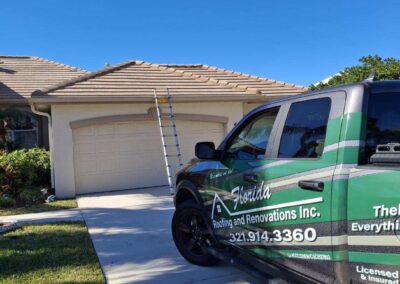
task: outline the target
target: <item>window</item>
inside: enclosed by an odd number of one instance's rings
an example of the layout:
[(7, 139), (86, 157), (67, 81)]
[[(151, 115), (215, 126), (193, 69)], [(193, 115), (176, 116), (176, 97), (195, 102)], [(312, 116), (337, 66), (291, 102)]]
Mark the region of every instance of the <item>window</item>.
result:
[(3, 121), (2, 125), (4, 125), (0, 131), (2, 133), (0, 136), (0, 149), (5, 149), (10, 150), (22, 148), (30, 148), (38, 146), (39, 132), (39, 123), (33, 116), (30, 112), (25, 110), (21, 110), (17, 108), (9, 107), (0, 107), (0, 122)]
[(237, 136), (235, 136), (230, 144), (230, 146), (227, 151), (227, 157), (235, 159), (246, 160), (263, 159), (265, 154), (271, 132), (279, 110), (279, 108), (273, 108), (255, 118), (243, 128)]
[(318, 158), (322, 155), (325, 142), (326, 131), (331, 105), (331, 98), (322, 98), (320, 99), (315, 99), (302, 102), (294, 103), (291, 105), (283, 131), (278, 156), (280, 158)]
[(369, 99), (367, 124), (366, 139), (366, 155), (368, 160), (375, 153), (377, 145), (392, 143), (400, 143), (400, 93), (388, 93), (386, 94), (372, 94)]

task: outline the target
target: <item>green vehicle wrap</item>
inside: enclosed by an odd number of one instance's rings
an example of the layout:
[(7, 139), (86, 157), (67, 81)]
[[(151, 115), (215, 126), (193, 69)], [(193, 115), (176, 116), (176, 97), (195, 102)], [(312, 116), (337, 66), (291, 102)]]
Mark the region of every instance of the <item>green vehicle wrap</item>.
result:
[[(178, 180), (189, 179), (196, 185), (214, 233), (220, 242), (256, 257), (272, 263), (285, 270), (306, 276), (309, 280), (326, 283), (399, 283), (400, 257), (400, 167), (363, 164), (366, 140), (368, 97), (374, 92), (400, 92), (400, 82), (394, 82), (385, 89), (376, 83), (350, 85), (327, 91), (313, 93), (270, 104), (257, 109), (248, 115), (231, 132), (218, 149), (222, 153), (236, 133), (254, 117), (266, 110), (276, 107), (280, 108), (270, 140), (265, 158), (252, 160), (227, 158), (195, 161), (178, 174)], [(277, 158), (277, 149), (287, 113), (293, 103), (326, 97), (331, 99), (331, 107), (322, 154), (318, 158), (306, 159)], [(317, 181), (323, 183), (323, 191), (305, 190), (298, 183), (302, 181)], [(247, 176), (255, 177), (255, 181), (249, 180)]]

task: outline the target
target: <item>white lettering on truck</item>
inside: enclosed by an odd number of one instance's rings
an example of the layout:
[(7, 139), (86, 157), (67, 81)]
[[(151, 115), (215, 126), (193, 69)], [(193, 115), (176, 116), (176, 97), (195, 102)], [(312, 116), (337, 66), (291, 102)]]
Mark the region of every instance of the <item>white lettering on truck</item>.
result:
[(384, 205), (373, 206), (374, 211), (375, 215), (376, 218), (395, 217), (400, 216), (400, 203), (398, 206), (388, 207)]
[(248, 203), (248, 202), (252, 203), (257, 201), (266, 200), (270, 199), (271, 197), (270, 187), (266, 185), (265, 185), (264, 181), (263, 181), (260, 186), (255, 186), (252, 188), (248, 190), (244, 190), (243, 186), (239, 186), (232, 189), (231, 194), (234, 198), (234, 209), (236, 210), (238, 204), (242, 205)]

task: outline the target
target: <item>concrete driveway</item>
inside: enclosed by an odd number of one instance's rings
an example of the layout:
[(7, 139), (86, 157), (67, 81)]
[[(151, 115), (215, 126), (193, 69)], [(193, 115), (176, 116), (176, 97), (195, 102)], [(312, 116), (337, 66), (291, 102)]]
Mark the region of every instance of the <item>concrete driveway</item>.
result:
[(234, 268), (223, 264), (215, 267), (201, 267), (192, 265), (184, 260), (179, 254), (175, 248), (170, 230), (170, 223), (174, 209), (172, 199), (166, 188), (151, 188), (82, 196), (78, 198), (78, 203), (89, 230), (91, 236), (103, 270), (109, 283), (193, 283), (255, 283), (254, 279)]

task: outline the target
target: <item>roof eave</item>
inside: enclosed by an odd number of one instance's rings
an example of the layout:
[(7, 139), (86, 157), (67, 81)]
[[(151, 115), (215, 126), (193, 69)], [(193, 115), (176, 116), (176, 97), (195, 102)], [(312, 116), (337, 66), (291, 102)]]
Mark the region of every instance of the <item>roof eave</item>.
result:
[[(36, 96), (29, 99), (29, 104), (66, 104), (89, 103), (154, 103), (154, 98), (147, 96), (124, 97), (118, 96), (107, 97), (97, 96), (89, 97), (67, 96), (69, 97), (61, 96), (46, 96), (48, 97), (42, 96), (43, 97)], [(242, 102), (265, 102), (277, 99), (278, 97), (272, 96), (251, 95), (245, 94), (247, 95), (217, 96), (208, 97), (202, 96), (181, 96), (172, 98), (172, 102)], [(283, 96), (279, 96), (280, 98)]]
[(19, 105), (17, 106), (24, 105), (28, 105), (28, 99), (24, 99), (26, 98), (22, 99), (0, 99), (0, 106), (11, 105)]

